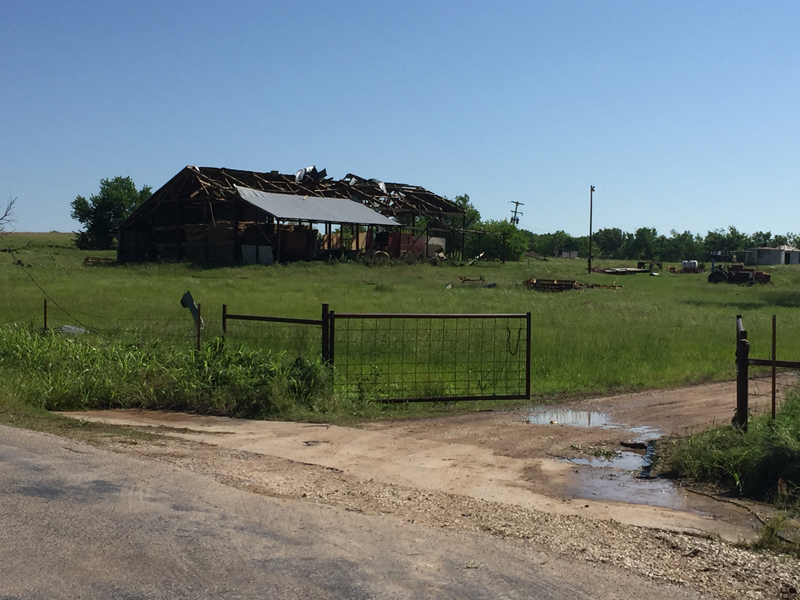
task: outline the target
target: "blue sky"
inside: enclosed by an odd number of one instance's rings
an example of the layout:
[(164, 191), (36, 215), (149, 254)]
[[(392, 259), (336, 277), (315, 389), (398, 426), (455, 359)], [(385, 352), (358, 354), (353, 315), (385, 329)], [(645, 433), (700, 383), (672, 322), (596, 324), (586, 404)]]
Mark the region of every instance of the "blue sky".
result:
[(125, 174), (156, 189), (187, 164), (288, 172), (313, 164), (339, 179), (347, 173), (419, 185), (450, 198), (466, 192), (485, 218), (508, 219), (514, 199), (525, 203), (519, 226), (541, 233), (561, 229), (578, 236), (588, 232), (588, 186), (596, 185), (594, 225), (631, 231), (642, 226), (700, 232), (732, 225), (744, 231), (796, 232), (800, 181), (800, 4), (793, 2), (601, 1), (505, 2), (438, 1), (184, 2), (164, 0), (43, 2), (4, 2), (0, 24), (0, 200), (17, 197), (17, 231), (77, 230), (68, 206), (75, 196), (96, 193), (100, 179)]

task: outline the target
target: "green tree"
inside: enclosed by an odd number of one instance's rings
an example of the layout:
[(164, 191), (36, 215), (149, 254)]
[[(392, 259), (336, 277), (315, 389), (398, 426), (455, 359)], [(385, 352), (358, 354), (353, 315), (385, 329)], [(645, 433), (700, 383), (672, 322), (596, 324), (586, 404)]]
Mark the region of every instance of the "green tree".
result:
[[(448, 254), (453, 255), (461, 253), (462, 234), (459, 231), (463, 228), (467, 230), (472, 230), (480, 225), (481, 215), (471, 202), (468, 194), (455, 196), (453, 202), (465, 211), (465, 215), (449, 215), (441, 217), (441, 222), (445, 229), (455, 230), (457, 231), (436, 232), (432, 235), (444, 236), (446, 240), (446, 246)], [(473, 234), (466, 234), (465, 243), (465, 253), (467, 257), (474, 255), (473, 253), (477, 247), (477, 237)], [(466, 257), (462, 257), (463, 261)]]
[[(482, 229), (488, 233), (501, 234), (505, 234), (505, 245), (506, 243), (505, 256), (506, 260), (510, 260), (517, 261), (521, 259), (528, 247), (528, 238), (525, 232), (516, 227), (516, 225), (504, 220), (490, 220), (482, 224)], [(503, 259), (503, 239), (502, 235), (484, 235), (482, 242), (482, 248), (487, 258)]]
[(77, 232), (75, 242), (79, 249), (106, 250), (115, 247), (117, 232), (122, 222), (143, 202), (150, 197), (152, 191), (149, 186), (143, 186), (138, 192), (131, 177), (116, 177), (112, 179), (102, 179), (100, 183), (100, 193), (93, 195), (88, 200), (82, 196), (77, 196), (71, 203), (71, 217), (79, 222), (85, 227), (84, 231)]

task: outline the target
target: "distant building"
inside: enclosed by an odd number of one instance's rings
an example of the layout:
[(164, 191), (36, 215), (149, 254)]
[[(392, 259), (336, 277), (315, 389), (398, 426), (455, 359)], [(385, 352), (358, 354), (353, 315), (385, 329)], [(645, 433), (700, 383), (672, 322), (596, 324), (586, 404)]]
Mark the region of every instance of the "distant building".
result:
[(800, 250), (790, 245), (781, 245), (774, 248), (765, 247), (753, 248), (749, 249), (745, 252), (744, 263), (748, 265), (770, 265), (793, 264), (800, 264)]
[[(418, 186), (367, 179), (350, 174), (338, 181), (327, 177), (326, 171), (311, 167), (293, 174), (187, 166), (151, 195), (120, 227), (117, 253), (119, 262), (150, 261), (190, 261), (202, 263), (237, 263), (266, 264), (323, 258), (325, 253), (364, 252), (371, 257), (376, 251), (395, 258), (407, 253), (422, 256), (426, 252), (443, 253), (444, 241), (431, 232), (450, 231), (442, 224), (446, 216), (465, 219), (465, 210), (450, 201)], [(425, 226), (415, 227), (417, 218), (424, 219)]]

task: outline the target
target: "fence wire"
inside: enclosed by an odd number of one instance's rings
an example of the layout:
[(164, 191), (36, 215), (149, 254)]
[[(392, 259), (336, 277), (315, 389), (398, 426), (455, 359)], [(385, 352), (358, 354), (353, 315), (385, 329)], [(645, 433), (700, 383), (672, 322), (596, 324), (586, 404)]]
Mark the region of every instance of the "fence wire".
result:
[(473, 317), (448, 318), (431, 315), (420, 316), (400, 315), (382, 318), (366, 316), (346, 316), (338, 313), (335, 317), (334, 356), (335, 371), (334, 384), (336, 392), (342, 397), (384, 401), (425, 401), (451, 399), (524, 398), (527, 392), (526, 316), (477, 318)]
[[(748, 409), (751, 414), (756, 415), (772, 413), (772, 382), (771, 369), (767, 367), (750, 367), (748, 382)], [(800, 382), (800, 372), (783, 369), (778, 369), (776, 373), (776, 406), (779, 411), (785, 399), (787, 392), (797, 387)]]
[(290, 323), (243, 321), (229, 318), (227, 322), (227, 332), (226, 339), (229, 343), (240, 344), (245, 347), (279, 353), (284, 352), (311, 359), (320, 357), (321, 351), (321, 327), (317, 325), (310, 325)]

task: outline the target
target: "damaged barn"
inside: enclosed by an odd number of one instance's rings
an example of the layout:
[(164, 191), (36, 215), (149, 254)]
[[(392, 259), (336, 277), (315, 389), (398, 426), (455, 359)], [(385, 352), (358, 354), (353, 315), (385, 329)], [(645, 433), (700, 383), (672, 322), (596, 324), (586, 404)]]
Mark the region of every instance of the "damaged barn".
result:
[(449, 224), (448, 218), (463, 216), (464, 210), (456, 204), (421, 187), (366, 179), (350, 174), (340, 180), (328, 178), (325, 170), (319, 171), (312, 167), (299, 171), (294, 175), (187, 166), (143, 203), (119, 228), (118, 262), (185, 260), (210, 263), (244, 262), (265, 264), (315, 259), (348, 251), (372, 256), (379, 251), (395, 259), (409, 253), (417, 257), (444, 250), (444, 241), (435, 236), (440, 231), (459, 232)]

